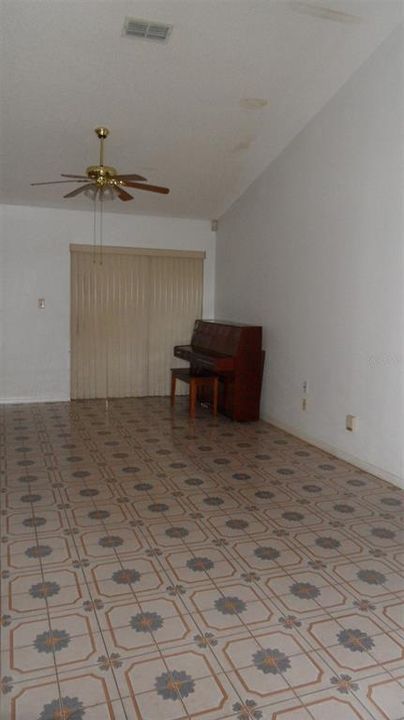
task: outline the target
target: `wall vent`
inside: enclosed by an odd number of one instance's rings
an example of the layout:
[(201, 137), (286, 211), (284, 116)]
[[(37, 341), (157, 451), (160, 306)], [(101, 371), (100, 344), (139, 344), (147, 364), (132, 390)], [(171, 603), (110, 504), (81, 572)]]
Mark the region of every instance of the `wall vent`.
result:
[(124, 22), (123, 35), (163, 42), (166, 42), (172, 30), (172, 25), (168, 25), (161, 23), (140, 19), (130, 17), (126, 17)]

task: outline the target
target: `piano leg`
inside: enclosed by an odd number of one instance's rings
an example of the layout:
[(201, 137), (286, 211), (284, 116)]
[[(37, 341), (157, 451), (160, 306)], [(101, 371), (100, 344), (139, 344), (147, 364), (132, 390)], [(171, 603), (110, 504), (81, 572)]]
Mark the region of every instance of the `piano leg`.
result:
[(198, 387), (197, 383), (191, 381), (190, 384), (189, 402), (190, 402), (189, 410), (191, 418), (195, 418), (196, 414), (196, 407), (197, 401)]
[(171, 373), (171, 392), (170, 396), (171, 406), (175, 406), (176, 383), (176, 378), (174, 373)]
[(219, 388), (219, 378), (215, 376), (213, 386), (213, 415), (217, 417), (218, 410)]

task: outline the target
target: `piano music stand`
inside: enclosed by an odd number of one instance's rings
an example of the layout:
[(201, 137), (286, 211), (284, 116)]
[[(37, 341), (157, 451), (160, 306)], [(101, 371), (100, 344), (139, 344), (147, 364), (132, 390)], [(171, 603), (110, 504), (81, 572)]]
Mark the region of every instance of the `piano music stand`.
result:
[(218, 410), (219, 380), (217, 375), (210, 374), (192, 375), (189, 369), (179, 368), (171, 368), (171, 406), (173, 407), (175, 404), (176, 380), (180, 380), (190, 385), (189, 404), (189, 413), (191, 418), (195, 418), (196, 412), (196, 406), (198, 394), (198, 388), (203, 386), (212, 388), (212, 414), (216, 417)]

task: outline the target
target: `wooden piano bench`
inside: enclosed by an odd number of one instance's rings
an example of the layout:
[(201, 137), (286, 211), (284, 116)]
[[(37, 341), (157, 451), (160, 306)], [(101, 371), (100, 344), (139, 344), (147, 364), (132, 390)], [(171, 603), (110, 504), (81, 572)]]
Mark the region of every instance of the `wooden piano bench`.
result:
[(171, 368), (171, 406), (175, 405), (176, 381), (180, 380), (190, 385), (189, 402), (189, 413), (191, 418), (194, 418), (196, 414), (196, 406), (198, 395), (198, 389), (201, 387), (210, 387), (212, 391), (212, 412), (215, 417), (217, 415), (218, 407), (219, 383), (218, 376), (212, 374), (192, 375), (189, 369), (183, 368)]

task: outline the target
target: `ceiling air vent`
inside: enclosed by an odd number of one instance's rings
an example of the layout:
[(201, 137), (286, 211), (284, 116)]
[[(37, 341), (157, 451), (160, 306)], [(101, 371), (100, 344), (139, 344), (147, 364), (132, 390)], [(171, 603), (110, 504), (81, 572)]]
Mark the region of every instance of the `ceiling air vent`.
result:
[(130, 17), (126, 17), (124, 23), (123, 34), (127, 36), (131, 36), (151, 40), (156, 40), (162, 42), (167, 40), (172, 30), (172, 26), (161, 23), (144, 20)]

